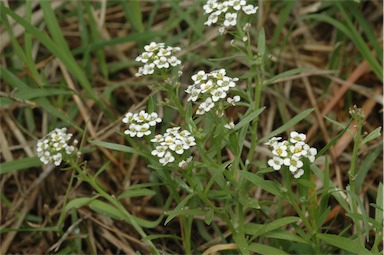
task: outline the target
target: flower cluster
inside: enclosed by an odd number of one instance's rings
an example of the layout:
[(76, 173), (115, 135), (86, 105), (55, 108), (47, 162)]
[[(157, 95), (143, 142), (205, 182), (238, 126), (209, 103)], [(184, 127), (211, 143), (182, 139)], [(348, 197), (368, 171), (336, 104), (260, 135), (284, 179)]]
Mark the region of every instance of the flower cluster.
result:
[(72, 146), (67, 143), (72, 138), (73, 134), (67, 134), (67, 128), (56, 128), (45, 136), (43, 139), (38, 140), (37, 145), (37, 155), (42, 163), (46, 164), (53, 163), (57, 166), (59, 166), (64, 158), (68, 156), (71, 156), (75, 154), (79, 155), (75, 146), (79, 142), (75, 139)]
[(159, 134), (154, 137), (151, 141), (156, 144), (155, 149), (150, 153), (153, 155), (158, 157), (161, 164), (165, 165), (175, 161), (175, 154), (179, 155), (183, 154), (185, 150), (187, 150), (196, 144), (194, 138), (189, 131), (185, 130), (180, 131), (180, 127), (175, 127), (173, 128), (168, 128), (163, 135)]
[(162, 119), (158, 117), (158, 114), (154, 112), (149, 114), (142, 110), (138, 113), (134, 113), (128, 112), (122, 120), (122, 122), (127, 124), (129, 128), (124, 131), (124, 134), (129, 135), (132, 137), (142, 137), (151, 134), (150, 127), (154, 126), (162, 121)]
[[(229, 89), (235, 87), (235, 82), (238, 81), (238, 78), (231, 78), (226, 76), (226, 72), (224, 69), (216, 70), (209, 73), (205, 73), (204, 71), (200, 71), (191, 77), (194, 82), (195, 83), (187, 87), (186, 93), (191, 94), (186, 101), (197, 101), (198, 98), (204, 99), (204, 102), (200, 104), (196, 113), (202, 115), (212, 109), (218, 101), (227, 97), (227, 93)], [(236, 96), (233, 98), (227, 98), (227, 102), (234, 105), (236, 102), (240, 101), (240, 96)]]
[(208, 20), (203, 24), (210, 26), (216, 23), (222, 24), (219, 30), (220, 34), (223, 34), (227, 27), (236, 26), (238, 13), (242, 10), (245, 14), (250, 15), (256, 13), (258, 8), (250, 4), (248, 6), (245, 0), (229, 0), (221, 2), (216, 0), (208, 0), (206, 4), (203, 7), (205, 11), (205, 14), (209, 14)]
[(144, 47), (145, 51), (135, 59), (135, 60), (144, 64), (144, 66), (139, 68), (138, 73), (137, 71), (136, 76), (148, 75), (154, 73), (156, 69), (166, 69), (180, 65), (181, 61), (173, 54), (181, 50), (179, 47), (173, 47), (167, 46), (163, 43), (152, 42)]
[(298, 178), (304, 174), (304, 170), (302, 169), (303, 163), (302, 158), (308, 158), (310, 162), (314, 162), (317, 152), (316, 148), (311, 147), (305, 143), (306, 135), (295, 131), (290, 133), (289, 140), (279, 141), (283, 138), (279, 137), (273, 137), (266, 143), (271, 149), (273, 154), (273, 158), (268, 161), (268, 165), (275, 170), (279, 170), (283, 165), (287, 166), (291, 172), (294, 176), (294, 178)]

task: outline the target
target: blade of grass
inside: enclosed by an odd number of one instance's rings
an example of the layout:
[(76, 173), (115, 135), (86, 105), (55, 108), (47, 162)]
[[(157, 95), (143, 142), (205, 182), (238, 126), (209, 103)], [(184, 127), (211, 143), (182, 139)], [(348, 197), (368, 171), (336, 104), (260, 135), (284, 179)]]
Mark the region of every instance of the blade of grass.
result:
[(271, 132), (266, 136), (261, 139), (260, 139), (259, 143), (262, 143), (266, 141), (272, 137), (277, 135), (287, 130), (292, 127), (298, 123), (302, 120), (306, 118), (314, 109), (308, 109), (298, 114), (290, 120), (288, 121), (280, 127), (276, 129)]

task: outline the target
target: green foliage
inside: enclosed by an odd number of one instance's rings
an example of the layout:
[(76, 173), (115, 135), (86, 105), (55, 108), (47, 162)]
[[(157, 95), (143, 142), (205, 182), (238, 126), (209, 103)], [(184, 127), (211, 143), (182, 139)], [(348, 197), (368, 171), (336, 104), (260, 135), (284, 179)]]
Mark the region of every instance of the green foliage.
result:
[[(229, 245), (231, 254), (322, 254), (326, 253), (377, 254), (382, 252), (383, 196), (383, 184), (365, 186), (369, 174), (376, 175), (382, 152), (381, 126), (364, 135), (364, 119), (359, 120), (350, 162), (341, 162), (349, 167), (346, 187), (341, 187), (334, 180), (335, 162), (330, 163), (330, 150), (349, 129), (353, 119), (345, 124), (337, 121), (335, 117), (325, 117), (327, 126), (339, 130), (329, 139), (313, 138), (315, 146), (319, 151), (314, 162), (304, 159), (302, 168), (304, 173), (300, 178), (293, 177), (286, 162), (276, 172), (268, 161), (277, 152), (266, 152), (264, 143), (274, 137), (295, 129), (306, 130), (314, 123), (314, 109), (297, 100), (301, 95), (284, 98), (282, 91), (277, 85), (282, 80), (295, 80), (297, 75), (305, 75), (308, 68), (294, 68), (275, 73), (286, 65), (270, 61), (284, 55), (291, 31), (286, 31), (286, 22), (291, 30), (304, 19), (311, 26), (324, 22), (331, 24), (343, 36), (353, 42), (362, 58), (368, 62), (376, 77), (382, 81), (382, 48), (371, 25), (363, 14), (358, 3), (322, 2), (324, 10), (292, 20), (297, 3), (293, 1), (271, 3), (271, 8), (280, 8), (277, 16), (279, 20), (272, 30), (253, 27), (243, 30), (245, 24), (261, 13), (249, 17), (238, 15), (239, 23), (219, 38), (213, 24), (209, 29), (204, 24), (208, 15), (203, 15), (201, 2), (158, 1), (147, 5), (139, 1), (110, 1), (106, 3), (79, 2), (76, 10), (65, 9), (71, 2), (60, 5), (64, 11), (54, 9), (50, 1), (39, 1), (46, 32), (32, 22), (33, 2), (26, 1), (24, 16), (0, 3), (2, 24), (11, 41), (4, 57), (17, 63), (11, 68), (0, 66), (0, 75), (10, 95), (0, 101), (0, 105), (11, 109), (15, 103), (22, 103), (14, 119), (22, 131), (35, 140), (37, 131), (65, 126), (84, 134), (80, 147), (85, 159), (72, 158), (64, 168), (72, 173), (65, 196), (60, 205), (59, 219), (49, 216), (44, 223), (54, 227), (32, 227), (24, 225), (17, 229), (3, 228), (0, 233), (54, 231), (62, 238), (67, 238), (64, 228), (69, 220), (82, 234), (91, 229), (81, 223), (84, 207), (93, 214), (101, 215), (128, 226), (134, 240), (152, 254), (173, 253), (200, 254), (219, 244)], [(203, 103), (186, 99), (185, 90), (196, 70), (210, 71), (225, 68), (228, 76), (239, 79), (234, 87), (224, 92), (241, 97), (241, 101), (233, 105), (222, 98), (216, 100), (213, 109), (201, 115), (196, 114), (197, 105)], [(178, 54), (185, 68), (181, 76), (177, 75), (178, 69), (132, 80), (131, 69), (139, 64), (134, 61), (135, 54), (151, 41), (163, 42), (168, 46), (184, 46)], [(150, 128), (151, 134), (147, 137), (129, 137), (117, 129), (124, 108), (143, 109), (149, 113), (162, 113), (162, 124)], [(196, 144), (178, 151), (172, 150), (173, 161), (162, 163), (152, 139), (172, 126), (189, 131)], [(121, 16), (131, 30), (123, 36), (106, 38), (94, 13), (103, 7), (121, 7)], [(44, 58), (55, 57), (74, 79), (75, 92), (64, 78), (53, 84), (38, 65), (33, 53), (35, 42), (44, 45)], [(43, 165), (38, 157), (21, 157), (13, 161), (0, 163), (0, 176), (16, 175)], [(57, 254), (89, 253), (80, 235), (65, 241)], [(76, 18), (80, 33), (78, 45), (72, 47), (62, 28), (66, 17)], [(131, 207), (138, 204), (159, 207), (161, 212), (152, 218)], [(336, 216), (330, 214), (336, 206), (341, 208), (343, 215), (349, 222), (336, 224)], [(15, 22), (25, 30), (23, 39), (17, 38), (11, 22)], [(128, 45), (129, 51), (111, 57), (109, 52), (117, 49), (121, 44)], [(329, 68), (335, 68), (342, 62), (335, 53), (328, 62)], [(85, 103), (89, 119), (84, 119), (76, 98)], [(371, 204), (368, 212), (366, 201), (361, 198), (361, 191), (369, 193)], [(177, 251), (163, 248), (166, 241), (175, 242)], [(279, 107), (280, 116), (269, 115), (271, 107)], [(8, 209), (12, 202), (2, 193), (1, 199)], [(96, 127), (98, 131), (88, 140), (84, 135)], [(110, 183), (117, 179), (121, 186), (111, 188)], [(100, 131), (113, 134), (105, 141)], [(341, 39), (335, 47), (341, 53), (343, 44)], [(109, 85), (100, 89), (99, 80)], [(267, 124), (262, 121), (270, 121), (268, 132), (264, 132)], [(236, 123), (231, 127), (226, 125), (232, 120)], [(20, 74), (24, 67), (28, 75)], [(144, 94), (145, 99), (133, 97)], [(319, 94), (327, 94), (327, 87)], [(133, 179), (138, 172), (137, 181)]]

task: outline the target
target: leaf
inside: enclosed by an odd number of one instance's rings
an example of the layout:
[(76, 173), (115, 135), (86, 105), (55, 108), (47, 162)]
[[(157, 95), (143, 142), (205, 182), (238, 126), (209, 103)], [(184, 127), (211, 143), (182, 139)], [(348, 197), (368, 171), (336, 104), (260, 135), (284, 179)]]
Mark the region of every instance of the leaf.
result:
[(0, 164), (0, 175), (11, 172), (15, 172), (20, 170), (29, 169), (34, 167), (38, 167), (42, 165), (42, 164), (38, 157), (34, 157), (30, 158), (24, 158), (3, 163)]
[(94, 140), (95, 141), (88, 141), (92, 144), (109, 149), (125, 152), (133, 154), (136, 154), (141, 156), (148, 157), (149, 155), (145, 153), (128, 146), (124, 145), (107, 142), (98, 141)]
[(291, 241), (295, 242), (308, 244), (308, 242), (302, 238), (290, 232), (285, 230), (279, 229), (280, 230), (276, 230), (266, 233), (264, 236), (267, 238), (271, 238), (285, 240)]
[(259, 109), (258, 110), (251, 113), (243, 118), (232, 130), (233, 131), (239, 130), (241, 128), (249, 123), (259, 115), (261, 114), (266, 107), (263, 107)]
[(94, 211), (98, 213), (109, 217), (113, 219), (119, 220), (123, 220), (126, 218), (124, 212), (123, 214), (120, 210), (113, 206), (102, 201), (98, 200), (93, 200), (89, 203), (89, 207)]
[(138, 32), (144, 32), (144, 28), (142, 20), (142, 14), (140, 6), (140, 1), (122, 1), (123, 11), (124, 9), (125, 16), (130, 22), (134, 30)]
[(339, 134), (335, 137), (324, 147), (317, 153), (316, 158), (318, 158), (324, 154), (324, 153), (328, 151), (328, 149), (336, 143), (340, 138), (348, 129), (349, 126), (352, 122), (352, 118), (350, 121)]
[(312, 108), (310, 109), (308, 109), (300, 113), (284, 124), (280, 127), (271, 132), (266, 136), (259, 140), (260, 143), (264, 142), (268, 140), (272, 137), (277, 135), (287, 130), (292, 127), (298, 123), (302, 120), (306, 118), (314, 109)]
[(287, 255), (287, 253), (281, 250), (267, 245), (257, 243), (253, 243), (248, 246), (248, 248), (249, 250), (258, 254), (262, 254), (269, 255), (273, 254), (275, 255), (280, 254)]
[(180, 213), (181, 210), (184, 210), (184, 206), (188, 203), (188, 201), (195, 195), (192, 193), (187, 196), (177, 205), (175, 209), (170, 212), (169, 215), (166, 220), (164, 224), (165, 225), (167, 224)]
[(261, 28), (259, 32), (258, 39), (258, 54), (262, 59), (265, 54), (265, 32), (264, 28)]
[(90, 198), (88, 197), (77, 198), (70, 201), (66, 204), (63, 210), (65, 211), (63, 212), (67, 212), (72, 209), (77, 209), (83, 206), (88, 205), (91, 201), (96, 199), (97, 197), (98, 196)]
[(297, 68), (295, 69), (289, 70), (282, 73), (280, 73), (271, 78), (264, 83), (263, 86), (267, 86), (271, 84), (280, 79), (294, 75), (300, 73), (305, 70), (307, 69), (303, 68)]
[(364, 144), (369, 142), (370, 141), (375, 139), (381, 135), (381, 127), (379, 127), (377, 128), (371, 132), (366, 136), (364, 138), (361, 142), (361, 144)]
[(336, 235), (330, 234), (316, 234), (318, 238), (328, 243), (329, 244), (339, 248), (346, 251), (356, 254), (373, 254), (363, 246), (360, 244), (350, 239)]
[(133, 197), (148, 196), (153, 196), (157, 193), (155, 191), (145, 188), (141, 188), (143, 189), (129, 189), (120, 194), (118, 197), (119, 201), (121, 199)]
[(257, 186), (266, 191), (276, 196), (281, 197), (282, 197), (282, 195), (280, 190), (278, 184), (272, 181), (265, 180), (256, 174), (245, 171), (239, 171), (242, 176)]
[(245, 225), (245, 232), (248, 234), (253, 236), (253, 238), (260, 236), (262, 236), (265, 234), (285, 226), (291, 223), (293, 223), (298, 221), (301, 219), (298, 217), (286, 217), (278, 219), (277, 219), (269, 223), (264, 225), (260, 228), (255, 231), (254, 230), (252, 227), (252, 225), (248, 224)]

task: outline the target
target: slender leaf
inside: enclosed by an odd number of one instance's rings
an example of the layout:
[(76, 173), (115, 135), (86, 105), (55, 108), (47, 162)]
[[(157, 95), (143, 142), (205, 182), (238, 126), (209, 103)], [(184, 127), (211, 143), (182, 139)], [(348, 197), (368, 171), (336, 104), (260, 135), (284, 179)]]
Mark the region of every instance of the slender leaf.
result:
[(285, 123), (280, 127), (276, 129), (270, 133), (266, 136), (261, 139), (260, 140), (259, 142), (261, 143), (266, 141), (272, 137), (277, 135), (287, 130), (292, 127), (298, 123), (302, 120), (306, 118), (314, 109), (312, 108), (310, 109), (308, 109), (300, 113), (294, 117), (290, 120)]
[(177, 216), (178, 216), (181, 210), (184, 210), (184, 206), (188, 203), (188, 201), (195, 195), (192, 193), (187, 196), (177, 205), (175, 209), (170, 212), (169, 215), (166, 220), (164, 224), (165, 225), (167, 224), (173, 219)]
[(11, 172), (16, 172), (20, 170), (24, 170), (29, 169), (34, 167), (38, 167), (42, 165), (42, 164), (38, 157), (34, 157), (30, 158), (24, 158), (8, 162), (2, 163), (0, 165), (0, 175)]
[(92, 144), (109, 149), (125, 152), (133, 154), (135, 154), (146, 157), (146, 156), (150, 156), (148, 154), (144, 153), (133, 148), (125, 145), (118, 144), (107, 142), (98, 141), (94, 140), (95, 141), (88, 141)]
[(262, 254), (269, 255), (274, 254), (278, 255), (280, 254), (285, 255), (289, 254), (279, 249), (275, 248), (271, 246), (258, 243), (253, 243), (248, 246), (248, 248), (249, 250), (258, 254)]
[(258, 110), (251, 113), (243, 118), (232, 130), (234, 131), (238, 130), (249, 123), (262, 113), (266, 107), (263, 107), (259, 109)]
[(317, 237), (322, 240), (329, 244), (339, 248), (346, 251), (356, 254), (373, 254), (363, 246), (360, 244), (352, 240), (338, 235), (328, 234), (317, 234)]
[(241, 176), (242, 176), (257, 186), (266, 191), (276, 196), (281, 197), (282, 197), (282, 195), (279, 187), (278, 184), (272, 181), (266, 180), (260, 177), (256, 174), (245, 171), (239, 171)]

